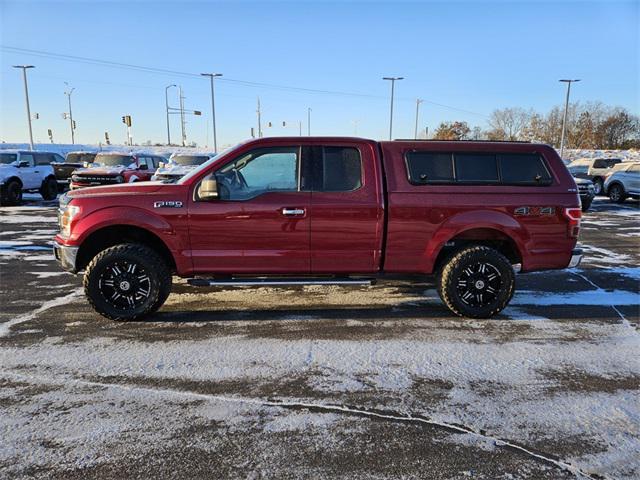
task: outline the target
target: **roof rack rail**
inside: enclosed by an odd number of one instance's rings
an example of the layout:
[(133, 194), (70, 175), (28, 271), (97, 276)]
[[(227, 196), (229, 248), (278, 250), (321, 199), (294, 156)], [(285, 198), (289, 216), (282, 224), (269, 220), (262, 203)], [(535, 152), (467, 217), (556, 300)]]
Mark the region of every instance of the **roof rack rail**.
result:
[(397, 138), (392, 141), (400, 141), (423, 142), (474, 142), (497, 143), (532, 143), (531, 141), (525, 140), (478, 140), (470, 139), (454, 140), (432, 139), (409, 139)]

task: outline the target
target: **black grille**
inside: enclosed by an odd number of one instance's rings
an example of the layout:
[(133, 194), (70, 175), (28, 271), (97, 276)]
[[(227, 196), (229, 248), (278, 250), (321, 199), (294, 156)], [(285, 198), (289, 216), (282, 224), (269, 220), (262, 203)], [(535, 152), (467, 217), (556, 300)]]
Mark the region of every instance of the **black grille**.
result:
[(91, 183), (110, 184), (114, 184), (118, 183), (116, 179), (118, 177), (110, 176), (84, 176), (74, 175), (72, 178), (73, 182), (78, 183)]

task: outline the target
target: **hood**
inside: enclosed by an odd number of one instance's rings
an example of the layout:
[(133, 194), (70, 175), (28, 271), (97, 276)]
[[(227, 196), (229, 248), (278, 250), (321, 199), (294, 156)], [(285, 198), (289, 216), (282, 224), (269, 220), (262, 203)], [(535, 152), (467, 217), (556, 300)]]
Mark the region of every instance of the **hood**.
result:
[(88, 187), (76, 190), (71, 190), (65, 194), (71, 199), (80, 199), (86, 197), (92, 197), (106, 195), (142, 195), (154, 193), (163, 188), (169, 187), (161, 182), (141, 182), (139, 183), (128, 183), (112, 185)]
[(587, 185), (592, 184), (594, 183), (590, 180), (582, 178), (578, 178), (574, 177), (574, 182), (575, 180), (576, 185)]
[(83, 168), (78, 169), (73, 172), (75, 174), (82, 175), (86, 174), (91, 175), (95, 175), (116, 176), (120, 174), (129, 167), (122, 166), (123, 165), (104, 167), (99, 166), (95, 167)]
[(15, 165), (11, 164), (0, 164), (0, 180), (3, 180), (11, 175), (15, 175), (16, 174), (18, 169)]

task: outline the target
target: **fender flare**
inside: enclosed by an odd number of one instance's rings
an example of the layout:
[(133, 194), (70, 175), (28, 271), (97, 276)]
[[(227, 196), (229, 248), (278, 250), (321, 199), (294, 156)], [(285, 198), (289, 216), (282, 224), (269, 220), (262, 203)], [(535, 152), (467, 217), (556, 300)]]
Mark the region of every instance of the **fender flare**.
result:
[[(160, 238), (170, 251), (171, 251), (167, 241), (167, 236), (174, 236), (175, 232), (171, 224), (161, 217), (154, 214), (145, 209), (130, 206), (126, 207), (117, 206), (119, 207), (107, 207), (90, 212), (88, 215), (81, 217), (73, 228), (76, 231), (82, 232), (77, 237), (73, 238), (73, 242), (79, 245), (93, 233), (104, 228), (116, 226), (124, 226), (128, 225), (146, 230)], [(87, 226), (85, 229), (82, 228), (83, 224)]]
[(20, 177), (14, 174), (15, 175), (10, 176), (5, 179), (3, 179), (1, 183), (5, 184), (5, 185), (12, 181), (18, 181), (22, 189), (24, 187), (24, 183), (22, 181)]
[(521, 257), (530, 236), (526, 229), (513, 217), (504, 213), (493, 210), (480, 210), (482, 211), (464, 212), (452, 216), (439, 227), (431, 238), (425, 249), (425, 255), (435, 261), (447, 242), (459, 235), (467, 231), (482, 229), (494, 230), (499, 232), (512, 240), (516, 246)]

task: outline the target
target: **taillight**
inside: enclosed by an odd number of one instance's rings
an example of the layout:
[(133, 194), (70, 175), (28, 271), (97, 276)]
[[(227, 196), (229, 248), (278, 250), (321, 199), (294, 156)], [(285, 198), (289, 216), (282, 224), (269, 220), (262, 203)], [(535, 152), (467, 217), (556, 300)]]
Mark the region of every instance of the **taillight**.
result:
[(578, 237), (580, 226), (582, 214), (581, 208), (565, 208), (564, 211), (565, 216), (568, 220), (568, 229), (567, 229), (569, 237), (576, 238)]

